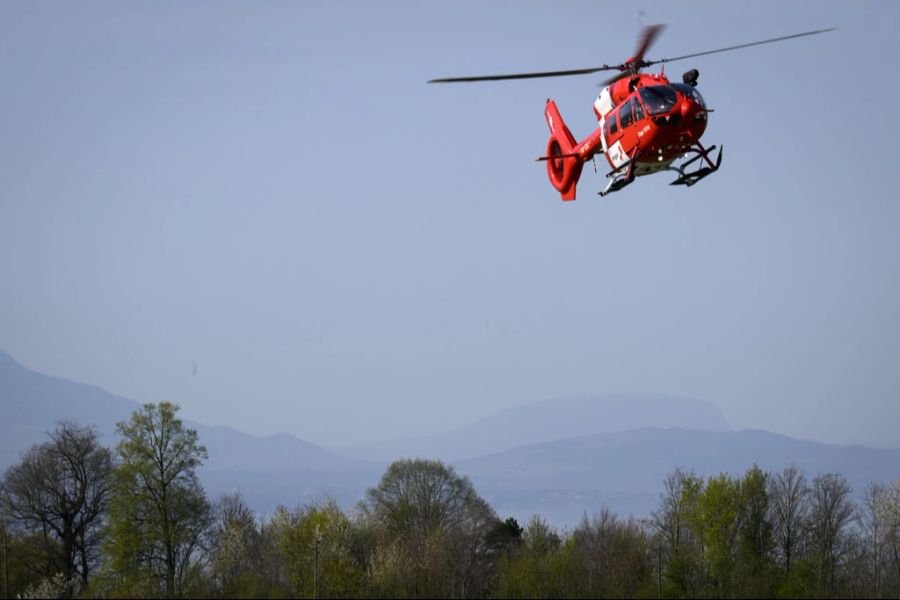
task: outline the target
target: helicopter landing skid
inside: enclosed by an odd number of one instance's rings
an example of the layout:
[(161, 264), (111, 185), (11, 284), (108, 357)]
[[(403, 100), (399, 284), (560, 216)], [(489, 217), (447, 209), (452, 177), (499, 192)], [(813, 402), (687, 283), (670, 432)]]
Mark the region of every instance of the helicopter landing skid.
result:
[(616, 191), (620, 190), (631, 183), (635, 180), (634, 169), (636, 155), (625, 163), (606, 175), (610, 180), (605, 189), (597, 193), (602, 197)]
[[(722, 160), (722, 152), (723, 148), (719, 148), (715, 163), (712, 162), (709, 155), (717, 147), (714, 145), (707, 149), (702, 146), (699, 142), (695, 142), (695, 145), (688, 149), (684, 154), (693, 153), (697, 155), (678, 166), (670, 166), (666, 169), (677, 172), (679, 176), (676, 180), (672, 181), (669, 185), (684, 185), (690, 187), (712, 173), (718, 170)], [(689, 166), (702, 158), (708, 166), (702, 166), (691, 172), (685, 171)]]

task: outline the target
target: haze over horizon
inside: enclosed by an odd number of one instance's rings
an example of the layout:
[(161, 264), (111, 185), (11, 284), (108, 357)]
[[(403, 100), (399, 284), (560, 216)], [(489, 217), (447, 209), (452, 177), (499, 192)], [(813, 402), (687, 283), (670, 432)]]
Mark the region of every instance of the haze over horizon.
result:
[[(900, 47), (893, 25), (900, 15), (897, 3), (696, 3), (696, 10), (654, 1), (612, 12), (593, 3), (432, 3), (168, 4), (0, 3), (0, 69), (6, 80), (0, 114), (0, 349), (30, 369), (94, 385), (139, 402), (177, 401), (185, 418), (259, 434), (283, 431), (322, 445), (362, 443), (449, 431), (510, 407), (551, 398), (625, 392), (671, 394), (713, 402), (736, 429), (754, 428), (826, 442), (900, 447), (900, 239), (892, 150), (900, 130), (887, 105), (900, 85), (882, 71)], [(725, 145), (722, 170), (689, 190), (668, 187), (666, 174), (649, 177), (605, 199), (595, 195), (606, 181), (586, 168), (576, 202), (563, 205), (534, 160), (546, 146), (545, 98), (554, 97), (576, 138), (597, 126), (591, 109), (599, 76), (451, 87), (426, 86), (431, 77), (590, 66), (631, 56), (641, 8), (643, 22), (669, 24), (650, 56), (665, 57), (835, 25), (835, 33), (671, 64), (670, 76), (697, 66), (700, 90), (714, 110), (704, 142)]]

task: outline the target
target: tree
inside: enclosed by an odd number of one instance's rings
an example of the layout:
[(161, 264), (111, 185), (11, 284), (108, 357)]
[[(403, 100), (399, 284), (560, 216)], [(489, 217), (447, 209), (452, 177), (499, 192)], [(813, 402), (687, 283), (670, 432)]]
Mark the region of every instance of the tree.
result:
[(768, 492), (770, 499), (770, 508), (774, 539), (780, 560), (787, 574), (790, 575), (793, 561), (799, 546), (803, 543), (805, 522), (807, 517), (807, 499), (809, 491), (804, 475), (796, 466), (792, 465), (773, 475), (769, 481)]
[(745, 474), (740, 483), (739, 551), (738, 569), (742, 579), (740, 586), (745, 592), (755, 596), (770, 596), (774, 592), (773, 581), (774, 564), (771, 553), (774, 546), (769, 506), (770, 500), (767, 492), (769, 476), (754, 464)]
[(884, 560), (886, 575), (890, 575), (888, 581), (893, 583), (891, 593), (892, 597), (900, 597), (900, 477), (885, 488), (881, 505), (881, 520), (883, 524), (884, 532), (885, 555)]
[(438, 461), (422, 460), (398, 460), (391, 464), (377, 487), (368, 489), (363, 507), (364, 511), (381, 523), (391, 532), (416, 537), (425, 538), (437, 529), (453, 525), (462, 525), (484, 516), (486, 505), (477, 494), (468, 478), (458, 476), (453, 469)]
[(361, 596), (365, 566), (359, 562), (354, 552), (354, 532), (352, 523), (333, 499), (326, 499), (293, 511), (278, 507), (275, 515), (265, 528), (264, 533), (273, 556), (278, 558), (280, 569), (273, 586), (280, 592), (293, 597), (342, 598)]
[(494, 553), (507, 555), (517, 552), (522, 542), (523, 529), (515, 518), (510, 517), (503, 521), (498, 521), (488, 532), (485, 540)]
[(225, 597), (252, 597), (258, 589), (262, 547), (260, 530), (253, 512), (243, 501), (239, 494), (224, 495), (214, 507), (214, 518), (210, 538), (211, 544), (209, 565), (215, 591)]
[(664, 553), (665, 566), (665, 577), (671, 588), (671, 594), (681, 596), (685, 595), (695, 597), (699, 595), (702, 575), (702, 539), (696, 526), (699, 507), (699, 499), (703, 490), (703, 479), (692, 473), (677, 469), (666, 477), (664, 484), (664, 491), (660, 497), (661, 506), (652, 514), (651, 523), (660, 539), (660, 552)]
[(623, 521), (606, 508), (590, 518), (586, 515), (572, 533), (574, 558), (578, 571), (577, 580), (579, 588), (573, 591), (577, 597), (634, 597), (649, 580), (652, 570), (651, 558), (656, 559), (656, 547), (650, 552), (650, 540), (644, 528), (634, 519)]
[(160, 582), (167, 597), (180, 597), (210, 522), (210, 508), (194, 470), (207, 458), (206, 447), (199, 445), (196, 431), (185, 427), (176, 416), (179, 406), (164, 401), (159, 405), (147, 404), (133, 413), (130, 421), (117, 423), (117, 433), (122, 437), (116, 449), (120, 460), (113, 477), (114, 497), (111, 503), (107, 550), (111, 569), (127, 587), (115, 591), (121, 593), (137, 591), (142, 586), (149, 586), (152, 592)]
[(858, 517), (862, 534), (866, 537), (867, 545), (867, 557), (870, 561), (871, 571), (869, 575), (872, 582), (871, 594), (873, 598), (879, 598), (881, 593), (883, 550), (885, 543), (885, 506), (888, 496), (888, 488), (882, 483), (870, 483), (865, 490), (862, 503)]
[(0, 512), (0, 560), (0, 598), (17, 598), (38, 585), (44, 580), (60, 573), (57, 562), (52, 555), (48, 554), (47, 541), (41, 533), (29, 533), (20, 528), (18, 533), (11, 530), (8, 523), (5, 524)]
[(486, 536), (498, 521), (495, 513), (485, 501), (479, 497), (468, 478), (457, 475), (453, 469), (438, 461), (420, 460), (400, 460), (391, 464), (377, 487), (369, 489), (361, 506), (364, 517), (382, 532), (384, 553), (382, 564), (404, 569), (406, 576), (397, 575), (393, 570), (382, 572), (383, 577), (407, 587), (413, 596), (435, 595), (461, 597), (483, 595), (489, 585), (492, 572), (491, 553)]
[(591, 597), (583, 580), (585, 573), (585, 560), (579, 560), (577, 543), (573, 535), (564, 539), (539, 516), (535, 514), (525, 527), (519, 554), (504, 558), (499, 562), (493, 596), (497, 598), (554, 598)]
[(97, 560), (98, 532), (109, 500), (109, 483), (113, 465), (111, 452), (100, 445), (96, 432), (91, 428), (79, 426), (73, 422), (63, 420), (49, 435), (49, 441), (30, 447), (20, 463), (9, 468), (4, 479), (2, 498), (3, 512), (29, 534), (42, 536), (47, 554), (61, 567), (63, 581), (70, 582), (77, 577), (83, 585), (87, 584), (91, 570)]
[(714, 592), (717, 597), (730, 597), (733, 593), (733, 577), (737, 559), (738, 539), (741, 525), (740, 482), (724, 473), (716, 477), (710, 478), (700, 496), (693, 522), (695, 530), (700, 532), (705, 552), (705, 560), (708, 565), (708, 571), (714, 587)]
[(854, 516), (854, 507), (849, 498), (851, 491), (850, 485), (843, 476), (834, 474), (825, 474), (814, 479), (810, 497), (811, 502), (809, 522), (812, 543), (816, 561), (818, 565), (820, 586), (824, 586), (824, 592), (832, 596), (836, 590), (838, 567), (846, 549), (847, 529)]

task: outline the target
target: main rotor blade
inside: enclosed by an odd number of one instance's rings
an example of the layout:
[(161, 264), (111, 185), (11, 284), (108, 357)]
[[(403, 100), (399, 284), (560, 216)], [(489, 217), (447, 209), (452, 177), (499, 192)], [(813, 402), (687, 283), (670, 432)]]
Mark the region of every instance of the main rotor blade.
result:
[(827, 28), (722, 48), (655, 60), (645, 61), (642, 56), (652, 45), (665, 26), (661, 25), (652, 25), (644, 28), (634, 59), (625, 64), (615, 65), (605, 65), (597, 67), (569, 70), (476, 76), (431, 79), (426, 83), (449, 83), (524, 79), (580, 75), (612, 70), (617, 70), (625, 72), (606, 81), (606, 85), (627, 75), (630, 71), (656, 64), (669, 62), (756, 46), (776, 42), (833, 31), (838, 28)]
[(463, 77), (443, 78), (430, 80), (426, 83), (448, 83), (463, 82), (486, 81), (524, 79), (550, 77), (570, 76), (575, 75), (588, 74), (606, 70), (616, 70), (618, 66), (603, 65), (599, 67), (569, 70), (525, 73), (481, 76)]
[(755, 46), (776, 42), (807, 36), (834, 31), (838, 28), (834, 27), (774, 38), (750, 43), (684, 55), (671, 58), (665, 58), (646, 62), (645, 65), (648, 66), (653, 64), (664, 63), (717, 53), (740, 49)]
[(654, 43), (656, 39), (667, 26), (663, 24), (659, 24), (643, 27), (642, 34), (635, 52), (634, 57), (637, 62), (641, 61), (646, 53)]
[(632, 76), (635, 73), (626, 70), (611, 77), (601, 82), (597, 87), (606, 87), (611, 85), (617, 81), (623, 78)]

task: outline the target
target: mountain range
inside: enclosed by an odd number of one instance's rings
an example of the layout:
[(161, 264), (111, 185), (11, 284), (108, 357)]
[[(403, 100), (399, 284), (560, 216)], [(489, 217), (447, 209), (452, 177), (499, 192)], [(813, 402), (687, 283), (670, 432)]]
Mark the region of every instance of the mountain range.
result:
[(696, 399), (669, 395), (631, 394), (607, 394), (589, 397), (559, 398), (535, 402), (504, 410), (464, 427), (439, 435), (333, 448), (338, 452), (352, 457), (389, 460), (402, 456), (421, 456), (449, 461), (469, 459), (519, 446), (585, 435), (643, 428), (685, 428), (715, 431), (732, 431), (731, 427), (719, 409), (711, 403)]
[[(281, 502), (290, 506), (327, 493), (345, 504), (355, 503), (365, 486), (376, 482), (384, 466), (380, 463), (347, 458), (291, 435), (282, 433), (266, 436), (254, 436), (229, 427), (212, 427), (186, 420), (186, 425), (197, 430), (200, 441), (207, 449), (209, 457), (198, 473), (211, 498), (238, 490), (256, 510), (269, 513)], [(114, 447), (116, 422), (128, 420), (140, 404), (94, 386), (42, 374), (25, 368), (0, 350), (0, 471), (17, 462), (28, 447), (46, 439), (46, 433), (57, 421), (68, 419), (96, 428), (104, 444)]]
[(552, 522), (572, 524), (578, 520), (586, 509), (588, 513), (605, 506), (621, 514), (647, 515), (657, 506), (665, 475), (679, 468), (708, 476), (724, 472), (740, 476), (754, 464), (766, 471), (779, 471), (793, 463), (811, 478), (824, 473), (839, 473), (845, 475), (855, 491), (861, 492), (868, 482), (892, 480), (900, 475), (900, 449), (878, 449), (861, 446), (841, 446), (796, 439), (760, 430), (725, 431), (644, 428), (632, 430), (584, 436), (515, 448), (507, 451), (457, 463), (457, 468), (469, 476), (477, 488), (498, 511), (522, 519), (538, 512)]
[[(574, 525), (582, 515), (607, 507), (622, 514), (647, 515), (657, 504), (665, 475), (679, 466), (705, 476), (726, 472), (739, 475), (755, 463), (766, 470), (779, 470), (794, 462), (811, 477), (828, 471), (844, 474), (857, 491), (871, 481), (887, 481), (900, 476), (900, 449), (879, 449), (860, 446), (840, 446), (796, 439), (759, 430), (734, 431), (714, 404), (695, 399), (662, 395), (618, 394), (542, 401), (505, 410), (460, 429), (434, 436), (327, 449), (285, 433), (257, 437), (229, 427), (212, 427), (188, 421), (208, 450), (209, 458), (198, 472), (210, 498), (238, 490), (258, 513), (268, 514), (279, 504), (294, 506), (329, 494), (346, 507), (352, 506), (380, 477), (389, 462), (402, 457), (436, 458), (452, 463), (501, 514), (522, 520), (537, 512), (556, 525)], [(0, 471), (15, 463), (29, 446), (44, 440), (47, 431), (63, 418), (95, 426), (106, 445), (115, 445), (115, 422), (127, 420), (139, 404), (97, 387), (29, 370), (0, 350)]]

